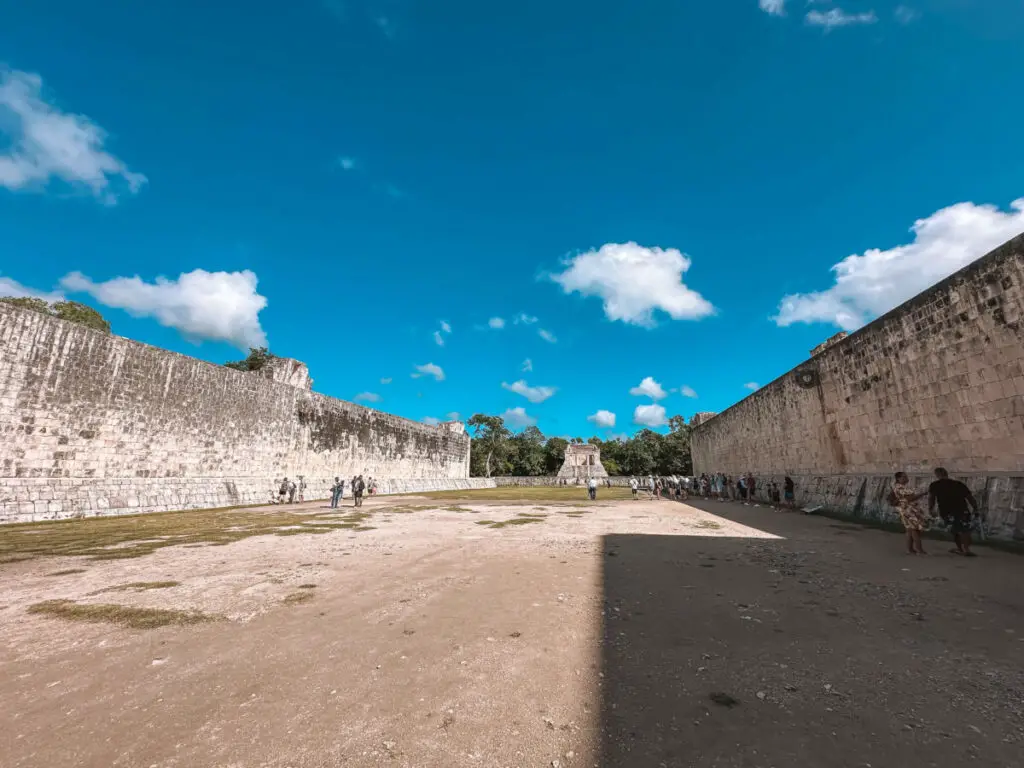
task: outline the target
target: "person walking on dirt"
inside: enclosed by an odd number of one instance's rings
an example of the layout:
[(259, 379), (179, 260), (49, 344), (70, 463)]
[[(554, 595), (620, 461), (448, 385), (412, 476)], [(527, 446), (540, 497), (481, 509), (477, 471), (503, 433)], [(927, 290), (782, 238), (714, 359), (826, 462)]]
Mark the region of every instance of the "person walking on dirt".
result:
[(631, 490), (632, 498), (637, 501), (638, 495), (638, 491), (639, 485), (637, 480), (635, 477), (631, 477), (629, 482), (629, 486)]
[(362, 507), (363, 495), (366, 486), (364, 481), (362, 475), (358, 475), (355, 480), (352, 487), (354, 499), (354, 507)]
[(278, 501), (279, 505), (285, 503), (286, 497), (288, 493), (289, 487), (289, 482), (286, 476), (282, 481), (282, 482), (279, 488)]
[(932, 516), (937, 503), (940, 517), (949, 527), (954, 538), (955, 546), (951, 553), (968, 557), (976, 557), (975, 553), (971, 551), (972, 540), (971, 535), (972, 516), (978, 513), (978, 504), (968, 487), (963, 482), (951, 479), (947, 470), (940, 467), (933, 470), (937, 479), (929, 485), (929, 512)]
[(890, 504), (896, 508), (906, 531), (906, 541), (909, 554), (928, 554), (923, 550), (922, 537), (923, 531), (927, 528), (928, 522), (926, 515), (917, 502), (921, 498), (929, 494), (926, 492), (916, 492), (909, 484), (909, 478), (905, 472), (900, 471), (895, 473), (895, 483), (889, 497)]
[(591, 477), (588, 482), (588, 495), (591, 500), (596, 500), (597, 488), (597, 481), (595, 478)]
[(784, 481), (784, 507), (791, 509), (795, 509), (795, 486), (794, 482), (790, 476), (785, 476)]
[(342, 492), (343, 484), (339, 477), (335, 477), (334, 483), (331, 487), (332, 496), (331, 497), (330, 507), (334, 509), (338, 507), (338, 503)]

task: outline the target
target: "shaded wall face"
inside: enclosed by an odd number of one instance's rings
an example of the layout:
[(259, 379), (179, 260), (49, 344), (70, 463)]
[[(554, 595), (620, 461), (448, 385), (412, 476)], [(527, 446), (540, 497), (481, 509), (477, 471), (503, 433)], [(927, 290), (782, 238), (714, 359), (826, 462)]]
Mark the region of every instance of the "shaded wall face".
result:
[(112, 510), (133, 511), (267, 501), (275, 483), (282, 477), (306, 476), (310, 494), (320, 495), (334, 476), (370, 475), (377, 478), (455, 479), (468, 478), (469, 436), (428, 426), (320, 395), (254, 374), (238, 372), (117, 337), (100, 334), (35, 313), (0, 306), (0, 506), (0, 518), (26, 513), (60, 515)]
[(696, 472), (810, 475), (888, 473), (900, 468), (912, 471), (943, 465), (955, 473), (1024, 472), (1024, 249), (1024, 237), (1019, 237), (845, 340), (697, 428), (691, 440)]

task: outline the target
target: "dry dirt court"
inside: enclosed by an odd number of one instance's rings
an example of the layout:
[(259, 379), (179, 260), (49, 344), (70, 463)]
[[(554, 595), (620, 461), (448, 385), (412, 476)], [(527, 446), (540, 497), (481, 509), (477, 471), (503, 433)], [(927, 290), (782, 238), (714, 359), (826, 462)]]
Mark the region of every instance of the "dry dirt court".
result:
[(5, 768), (170, 768), (457, 767), (862, 766), (1020, 766), (1024, 752), (1024, 596), (1021, 557), (983, 549), (974, 561), (952, 557), (936, 542), (929, 558), (903, 556), (900, 536), (823, 519), (729, 504), (608, 499), (590, 505), (576, 489), (502, 489), (425, 497), (373, 498), (357, 516), (351, 506), (334, 513), (319, 504), (38, 524), (0, 528), (0, 764)]

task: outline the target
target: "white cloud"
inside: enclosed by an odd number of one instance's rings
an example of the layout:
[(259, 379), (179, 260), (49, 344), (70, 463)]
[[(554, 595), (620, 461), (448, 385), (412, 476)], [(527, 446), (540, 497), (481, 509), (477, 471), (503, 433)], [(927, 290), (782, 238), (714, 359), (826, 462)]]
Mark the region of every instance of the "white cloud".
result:
[(252, 271), (228, 272), (211, 272), (197, 268), (172, 280), (158, 276), (154, 283), (147, 283), (139, 277), (120, 277), (97, 283), (78, 272), (69, 273), (60, 282), (66, 291), (87, 293), (103, 305), (122, 309), (137, 317), (153, 317), (162, 325), (176, 329), (189, 339), (227, 342), (241, 349), (266, 346), (267, 339), (257, 316), (267, 306), (267, 299), (256, 291), (258, 278)]
[(612, 412), (605, 410), (599, 410), (586, 418), (589, 421), (599, 428), (611, 428), (615, 426), (616, 420), (616, 415)]
[(461, 414), (458, 412), (449, 412), (446, 416), (447, 419), (453, 421), (461, 421)]
[(488, 322), (489, 327), (493, 329), (501, 329), (505, 327), (505, 322), (503, 318), (499, 317), (491, 317)]
[(921, 15), (920, 12), (915, 9), (905, 5), (899, 5), (894, 11), (894, 16), (897, 21), (902, 24), (909, 24), (919, 19)]
[(442, 368), (432, 363), (427, 363), (427, 364), (415, 366), (416, 372), (412, 374), (412, 378), (418, 378), (422, 376), (431, 376), (437, 381), (442, 381), (446, 378)]
[(680, 387), (679, 391), (682, 396), (690, 398), (697, 398), (698, 396), (695, 390), (688, 386), (684, 385), (685, 386)]
[(441, 321), (440, 325), (441, 329), (445, 333), (450, 334), (452, 331), (451, 325), (445, 321)]
[(644, 378), (639, 385), (630, 389), (630, 394), (634, 396), (645, 396), (657, 400), (665, 398), (667, 394), (659, 382), (655, 381), (652, 377), (649, 376)]
[(512, 428), (526, 428), (524, 427), (535, 425), (537, 421), (535, 417), (528, 415), (522, 406), (509, 409), (500, 414), (506, 425)]
[(525, 380), (519, 380), (510, 385), (504, 382), (500, 385), (505, 389), (523, 396), (532, 403), (540, 403), (553, 396), (558, 389), (554, 387), (543, 386), (529, 387)]
[(877, 22), (878, 18), (873, 11), (853, 14), (848, 13), (839, 8), (833, 8), (827, 11), (813, 10), (807, 13), (805, 19), (806, 23), (812, 26), (818, 26), (828, 30), (839, 27), (855, 25), (872, 24)]
[(529, 357), (523, 361), (522, 366), (522, 372), (533, 372), (533, 366), (532, 361)]
[(875, 317), (881, 315), (935, 283), (952, 274), (1024, 230), (1024, 197), (1013, 202), (1008, 213), (990, 205), (976, 205), (970, 202), (955, 204), (916, 222), (911, 230), (914, 234), (913, 242), (886, 250), (870, 249), (859, 255), (851, 255), (832, 267), (836, 283), (826, 290), (783, 296), (775, 321), (780, 327), (797, 323), (828, 322), (847, 330), (854, 330)]
[(753, 391), (757, 391), (760, 387), (759, 383), (754, 382), (750, 382), (743, 384), (744, 388)]
[(603, 301), (606, 318), (644, 327), (653, 327), (655, 310), (661, 310), (674, 319), (698, 319), (714, 313), (714, 307), (699, 294), (683, 284), (683, 276), (691, 267), (691, 260), (677, 249), (647, 248), (631, 242), (623, 244), (608, 243), (599, 249), (580, 254), (567, 261), (565, 271), (550, 277), (562, 287), (565, 293), (579, 292), (582, 296), (599, 296)]
[(61, 301), (64, 297), (60, 292), (47, 292), (38, 290), (24, 285), (11, 278), (0, 276), (0, 297), (7, 297), (22, 298), (26, 297), (39, 298), (49, 302)]
[(349, 171), (354, 170), (357, 166), (357, 161), (354, 157), (343, 156), (338, 158), (338, 162), (340, 166), (344, 170)]
[(380, 383), (384, 385), (390, 384), (392, 382), (392, 378), (390, 377), (380, 378)]
[(379, 394), (371, 392), (362, 392), (355, 396), (354, 400), (358, 401), (375, 402), (373, 403), (380, 402), (382, 398)]
[(433, 334), (434, 342), (439, 346), (444, 346), (444, 339), (440, 331), (435, 331)]
[(525, 313), (519, 313), (514, 320), (514, 324), (525, 324), (529, 325), (538, 322), (538, 318), (534, 316), (529, 315)]
[(759, 0), (759, 6), (761, 10), (771, 15), (781, 16), (785, 15), (785, 0)]
[(554, 334), (549, 331), (545, 329), (540, 329), (537, 334), (544, 340), (550, 343), (556, 343), (557, 339)]
[(394, 23), (386, 16), (381, 15), (374, 18), (373, 21), (380, 31), (390, 40), (394, 40), (397, 33)]
[(0, 133), (7, 134), (8, 141), (0, 144), (0, 186), (13, 190), (45, 188), (50, 181), (58, 179), (73, 187), (84, 188), (104, 204), (115, 204), (118, 194), (125, 191), (136, 193), (147, 180), (144, 175), (130, 171), (122, 161), (103, 149), (107, 133), (84, 115), (66, 113), (44, 100), (41, 92), (42, 81), (39, 75), (0, 67)]
[(428, 416), (422, 419), (422, 423), (426, 424), (430, 426), (436, 426), (441, 423), (439, 419), (435, 417)]
[(637, 406), (633, 415), (633, 420), (634, 424), (651, 427), (659, 427), (667, 424), (666, 413), (664, 406), (655, 404)]

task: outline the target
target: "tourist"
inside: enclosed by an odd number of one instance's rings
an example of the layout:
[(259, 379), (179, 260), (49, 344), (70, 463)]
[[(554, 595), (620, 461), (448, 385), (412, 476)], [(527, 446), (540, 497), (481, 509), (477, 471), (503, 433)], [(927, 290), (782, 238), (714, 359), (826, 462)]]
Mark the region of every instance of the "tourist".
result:
[(906, 531), (906, 541), (909, 554), (927, 554), (923, 549), (922, 540), (922, 533), (927, 526), (927, 517), (917, 502), (929, 492), (917, 492), (909, 486), (909, 478), (905, 472), (900, 471), (895, 473), (895, 484), (889, 496), (889, 503), (896, 508)]
[(710, 496), (710, 481), (706, 473), (702, 473), (700, 482), (701, 492), (702, 497), (707, 498)]
[(779, 487), (776, 481), (773, 478), (770, 483), (770, 496), (773, 509), (778, 509), (781, 504)]
[(750, 503), (755, 503), (756, 499), (756, 480), (752, 474), (748, 472), (747, 479), (747, 490)]
[(362, 507), (363, 495), (366, 485), (361, 474), (354, 479), (352, 487), (355, 507)]
[(654, 498), (656, 487), (655, 481), (653, 476), (649, 476), (648, 481), (648, 490), (652, 499)]
[(977, 556), (971, 549), (972, 541), (971, 537), (972, 515), (978, 513), (978, 504), (968, 487), (963, 482), (951, 479), (947, 470), (940, 467), (933, 470), (937, 479), (929, 485), (929, 514), (934, 515), (934, 510), (937, 503), (940, 517), (949, 527), (954, 538), (955, 548), (950, 550), (951, 553), (968, 557)]
[(343, 480), (338, 480), (339, 492), (339, 500), (343, 500), (344, 498), (345, 481)]
[(598, 486), (596, 478), (591, 477), (588, 482), (588, 495), (591, 500), (596, 500), (597, 488)]
[(286, 498), (289, 488), (289, 482), (286, 476), (282, 481), (279, 490), (278, 503), (282, 504), (285, 503)]
[(637, 501), (638, 495), (638, 489), (639, 485), (636, 477), (631, 477), (629, 482), (629, 486), (631, 490), (632, 498)]
[(739, 497), (739, 500), (746, 504), (747, 502), (748, 494), (745, 476), (741, 475), (737, 481), (737, 485)]
[(785, 506), (791, 509), (795, 509), (795, 486), (794, 482), (790, 476), (785, 476), (784, 481), (784, 494)]
[(332, 494), (331, 499), (330, 506), (333, 510), (338, 507), (338, 503), (342, 492), (343, 486), (342, 482), (339, 477), (335, 477), (334, 483), (330, 489)]
[(294, 503), (297, 490), (297, 486), (294, 481), (290, 481), (287, 488), (288, 492), (288, 503)]

